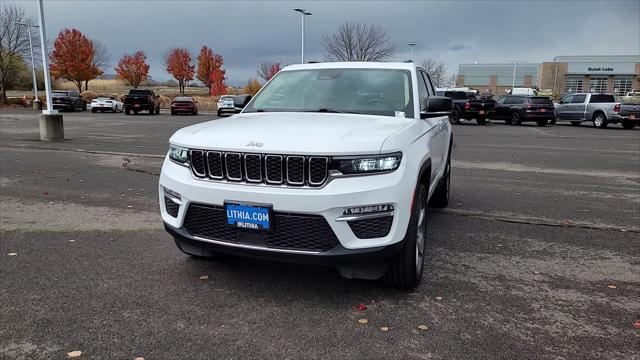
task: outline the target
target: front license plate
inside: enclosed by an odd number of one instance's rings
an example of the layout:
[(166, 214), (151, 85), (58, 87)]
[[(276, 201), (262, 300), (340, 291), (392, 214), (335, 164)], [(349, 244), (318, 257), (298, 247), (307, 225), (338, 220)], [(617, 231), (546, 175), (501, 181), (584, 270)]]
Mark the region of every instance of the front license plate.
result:
[(630, 119), (634, 119), (637, 117), (633, 114), (631, 114), (630, 117)]
[(540, 109), (541, 112), (546, 112), (546, 109)]
[(134, 107), (138, 107), (141, 105), (139, 104), (134, 104)]
[(481, 115), (485, 113), (485, 111), (484, 110), (480, 110), (479, 113), (480, 115), (481, 113)]
[(265, 205), (240, 204), (236, 203), (225, 203), (225, 211), (227, 220), (227, 224), (242, 229), (264, 231), (271, 231), (271, 206)]

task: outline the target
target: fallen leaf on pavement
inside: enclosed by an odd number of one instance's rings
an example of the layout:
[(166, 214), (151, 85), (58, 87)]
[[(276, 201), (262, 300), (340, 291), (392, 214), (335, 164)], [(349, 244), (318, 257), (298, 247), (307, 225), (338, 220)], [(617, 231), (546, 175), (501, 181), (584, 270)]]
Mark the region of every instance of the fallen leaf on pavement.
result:
[(367, 306), (366, 305), (361, 303), (362, 304), (358, 304), (355, 308), (359, 311), (363, 311), (367, 309)]
[(208, 280), (209, 278), (209, 276), (207, 275), (203, 275), (198, 278), (201, 280)]
[(144, 358), (142, 357), (137, 357), (133, 360), (144, 360)]
[(640, 330), (640, 319), (639, 319), (635, 321), (633, 325), (635, 329)]
[(615, 289), (618, 287), (615, 285), (611, 284), (607, 286), (607, 287), (611, 289)]
[(48, 196), (50, 194), (47, 192), (43, 192), (44, 197), (45, 196)]
[(539, 271), (535, 271), (532, 273), (536, 274), (540, 274), (540, 272)]
[(419, 324), (418, 329), (423, 330), (428, 330), (428, 327), (425, 325), (420, 325)]
[(8, 256), (17, 256), (17, 253), (13, 252), (9, 253), (8, 252)]
[(443, 300), (443, 297), (439, 296), (435, 296), (437, 297), (434, 299), (441, 301), (439, 300)]
[(68, 353), (67, 354), (69, 358), (73, 358), (80, 357), (82, 353), (81, 351), (72, 351)]
[(572, 224), (572, 221), (567, 219), (563, 220), (562, 219), (561, 224), (567, 225)]
[(384, 332), (388, 332), (389, 331), (389, 327), (384, 326), (379, 329)]
[(367, 324), (368, 322), (368, 320), (364, 318), (363, 319), (359, 319), (358, 322), (358, 323), (363, 324)]

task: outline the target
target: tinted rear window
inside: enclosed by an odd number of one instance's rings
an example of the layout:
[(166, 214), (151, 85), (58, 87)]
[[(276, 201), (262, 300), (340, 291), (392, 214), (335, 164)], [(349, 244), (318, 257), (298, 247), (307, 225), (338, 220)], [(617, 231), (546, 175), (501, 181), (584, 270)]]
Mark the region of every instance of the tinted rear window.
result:
[(54, 91), (53, 93), (52, 91), (52, 96), (68, 96), (68, 93), (65, 91)]
[(590, 102), (593, 103), (611, 103), (615, 102), (615, 99), (613, 95), (592, 95), (591, 98)]
[(452, 99), (467, 99), (467, 95), (465, 92), (459, 91), (445, 91), (444, 94), (445, 97), (448, 97)]
[(129, 93), (131, 95), (151, 95), (151, 91), (149, 90), (130, 90)]
[(553, 103), (550, 98), (544, 97), (531, 97), (533, 98), (529, 98), (528, 102), (531, 104), (538, 104), (553, 105)]

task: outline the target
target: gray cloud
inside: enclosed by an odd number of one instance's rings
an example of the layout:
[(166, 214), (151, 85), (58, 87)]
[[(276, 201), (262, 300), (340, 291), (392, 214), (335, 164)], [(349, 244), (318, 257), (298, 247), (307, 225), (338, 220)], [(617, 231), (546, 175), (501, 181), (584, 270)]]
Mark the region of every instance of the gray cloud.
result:
[[(300, 15), (291, 9), (301, 6), (314, 14), (307, 18), (306, 60), (324, 60), (324, 50), (321, 42), (323, 34), (332, 33), (343, 21), (356, 21), (382, 25), (399, 48), (394, 60), (404, 60), (410, 58), (407, 42), (416, 42), (415, 59), (418, 63), (429, 57), (444, 62), (453, 74), (459, 63), (508, 61), (512, 60), (549, 61), (556, 55), (591, 54), (640, 54), (640, 1), (587, 1), (583, 2), (549, 1), (336, 1), (176, 1), (90, 1), (46, 0), (45, 5), (48, 35), (51, 40), (62, 28), (77, 28), (91, 38), (102, 41), (109, 50), (113, 64), (125, 53), (143, 50), (148, 54), (152, 77), (161, 80), (170, 78), (162, 65), (162, 56), (172, 47), (184, 47), (190, 50), (194, 60), (202, 45), (207, 45), (223, 56), (229, 82), (233, 84), (244, 84), (249, 77), (254, 77), (259, 62), (279, 62), (286, 64), (298, 62), (300, 57)], [(35, 15), (37, 1), (14, 1)], [(575, 13), (578, 6), (577, 16), (566, 16)]]

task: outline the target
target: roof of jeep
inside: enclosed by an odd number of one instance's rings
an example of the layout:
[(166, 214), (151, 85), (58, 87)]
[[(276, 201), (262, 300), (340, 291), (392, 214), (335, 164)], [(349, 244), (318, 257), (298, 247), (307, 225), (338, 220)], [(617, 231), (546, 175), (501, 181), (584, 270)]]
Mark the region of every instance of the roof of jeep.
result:
[(319, 63), (297, 64), (287, 66), (281, 71), (302, 70), (325, 69), (342, 69), (346, 68), (375, 69), (390, 69), (413, 70), (416, 68), (416, 64), (411, 62), (323, 62)]

